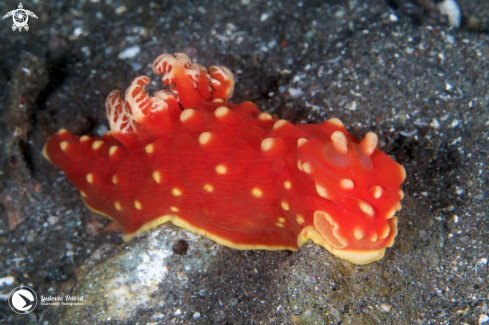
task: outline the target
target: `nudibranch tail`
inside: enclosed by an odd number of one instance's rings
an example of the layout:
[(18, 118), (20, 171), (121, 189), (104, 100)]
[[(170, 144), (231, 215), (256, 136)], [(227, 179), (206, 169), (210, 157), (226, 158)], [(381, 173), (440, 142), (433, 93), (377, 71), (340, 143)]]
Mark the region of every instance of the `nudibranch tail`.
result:
[(340, 120), (333, 118), (321, 124), (294, 124), (258, 110), (252, 102), (245, 102), (238, 105), (226, 102), (234, 88), (234, 76), (227, 68), (217, 66), (207, 69), (191, 61), (186, 54), (162, 54), (153, 62), (153, 69), (171, 89), (158, 91), (151, 96), (144, 90), (151, 80), (144, 76), (136, 78), (123, 96), (119, 91), (112, 91), (105, 102), (111, 131), (101, 137), (76, 136), (63, 129), (48, 139), (43, 151), (44, 157), (63, 170), (80, 192), (85, 204), (95, 212), (108, 216), (120, 225), (125, 241), (163, 223), (171, 222), (178, 226), (206, 236), (221, 244), (238, 249), (295, 250), (309, 239), (325, 248), (335, 255), (358, 264), (365, 264), (382, 258), (387, 247), (391, 247), (397, 234), (397, 213), (403, 194), (400, 187), (405, 177), (405, 169), (377, 148), (378, 137), (369, 131), (362, 141), (350, 135)]

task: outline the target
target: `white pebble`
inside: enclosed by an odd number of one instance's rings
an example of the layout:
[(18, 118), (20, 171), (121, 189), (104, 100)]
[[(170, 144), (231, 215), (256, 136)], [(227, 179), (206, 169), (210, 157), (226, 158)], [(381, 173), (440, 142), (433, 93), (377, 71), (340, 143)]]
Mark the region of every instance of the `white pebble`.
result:
[(436, 120), (438, 119), (433, 119), (432, 123), (430, 123), (430, 127), (431, 126), (434, 128), (438, 128), (440, 127), (440, 123)]
[(352, 101), (352, 102), (347, 103), (346, 108), (349, 110), (353, 111), (357, 109), (357, 106), (356, 101)]
[(459, 28), (460, 27), (461, 17), (461, 12), (459, 7), (455, 0), (446, 0), (437, 4), (439, 12), (443, 15), (447, 15), (450, 26), (455, 26), (453, 27)]
[(90, 48), (87, 46), (85, 46), (81, 48), (82, 53), (86, 56), (90, 56), (91, 52)]
[(79, 27), (76, 27), (73, 32), (73, 36), (77, 38), (81, 35), (83, 34), (83, 28)]
[(55, 224), (59, 221), (59, 217), (53, 216), (49, 216), (47, 219), (47, 220), (50, 225), (54, 225)]
[(119, 52), (118, 58), (123, 60), (127, 59), (131, 59), (137, 56), (140, 52), (140, 47), (137, 45), (130, 47), (125, 49), (125, 50), (120, 53)]
[(117, 15), (120, 15), (126, 12), (127, 12), (127, 7), (123, 6), (121, 6), (117, 8), (116, 9), (115, 11)]
[(105, 124), (101, 124), (95, 128), (94, 131), (96, 135), (101, 136), (108, 132), (109, 129), (108, 128)]
[(289, 94), (293, 97), (296, 98), (294, 97), (298, 97), (302, 95), (303, 95), (303, 93), (302, 89), (298, 88), (293, 88), (289, 87), (288, 90)]
[(390, 305), (383, 303), (380, 305), (380, 309), (382, 313), (386, 313), (390, 312), (391, 308), (391, 305)]
[(455, 139), (450, 143), (453, 145), (454, 145), (462, 141), (462, 137), (459, 137)]
[(486, 314), (481, 314), (479, 318), (479, 325), (486, 323), (489, 321), (489, 316), (485, 315)]
[(15, 278), (12, 276), (8, 276), (6, 277), (0, 278), (0, 286), (9, 286), (13, 284), (15, 282)]
[(411, 137), (417, 134), (418, 133), (418, 129), (416, 129), (410, 132), (399, 131), (400, 134), (406, 137)]

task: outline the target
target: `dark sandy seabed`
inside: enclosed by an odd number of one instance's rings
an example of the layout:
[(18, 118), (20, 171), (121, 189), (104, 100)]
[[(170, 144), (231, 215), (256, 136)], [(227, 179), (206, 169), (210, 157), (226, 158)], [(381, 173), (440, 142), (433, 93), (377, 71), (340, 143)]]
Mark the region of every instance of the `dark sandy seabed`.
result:
[[(0, 278), (15, 281), (0, 285), (0, 324), (212, 324), (480, 324), (488, 313), (489, 219), (488, 215), (489, 67), (488, 1), (458, 0), (466, 23), (478, 20), (481, 28), (450, 28), (446, 18), (429, 9), (429, 1), (253, 1), (153, 1), (93, 0), (89, 1), (25, 1), (24, 8), (33, 11), (39, 19), (29, 18), (30, 31), (11, 31), (11, 18), (0, 21), (0, 167)], [(125, 90), (135, 76), (146, 74), (157, 81), (149, 66), (160, 53), (185, 52), (204, 66), (223, 64), (235, 72), (237, 82), (232, 102), (253, 101), (262, 110), (295, 122), (321, 122), (330, 117), (340, 118), (354, 136), (362, 137), (370, 130), (379, 135), (379, 147), (405, 167), (407, 173), (396, 241), (382, 260), (360, 267), (339, 259), (317, 245), (306, 244), (297, 252), (236, 251), (168, 225), (124, 245), (120, 234), (107, 219), (88, 212), (76, 190), (61, 171), (40, 156), (45, 139), (63, 127), (76, 134), (101, 135), (107, 130), (104, 101), (111, 89)], [(149, 297), (145, 304), (137, 294), (119, 313), (127, 313), (119, 319), (113, 315), (104, 283), (134, 267), (116, 269), (131, 252), (168, 252), (164, 266), (151, 256), (152, 267), (165, 270), (163, 281), (134, 290)], [(17, 285), (29, 285), (40, 295), (75, 294), (95, 281), (99, 296), (86, 294), (83, 307), (38, 306), (29, 316), (12, 313), (5, 298)], [(126, 59), (117, 58), (124, 50), (138, 45), (139, 55)], [(0, 1), (1, 15), (17, 7), (17, 1)]]

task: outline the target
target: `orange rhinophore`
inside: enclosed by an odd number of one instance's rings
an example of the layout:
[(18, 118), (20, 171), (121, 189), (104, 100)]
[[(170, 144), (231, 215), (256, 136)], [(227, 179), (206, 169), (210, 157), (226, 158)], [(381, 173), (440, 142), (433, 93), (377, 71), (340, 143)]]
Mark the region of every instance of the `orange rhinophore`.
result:
[(111, 131), (99, 138), (78, 137), (63, 129), (49, 139), (44, 148), (44, 156), (63, 170), (80, 192), (86, 205), (92, 210), (113, 219), (122, 229), (125, 241), (170, 220), (176, 225), (206, 236), (223, 245), (238, 249), (295, 250), (309, 239), (322, 246), (337, 256), (358, 264), (365, 264), (382, 258), (386, 248), (392, 246), (397, 232), (396, 212), (401, 208), (400, 201), (403, 196), (400, 186), (405, 178), (405, 169), (377, 148), (377, 135), (369, 132), (362, 141), (348, 134), (341, 120), (333, 118), (321, 124), (293, 124), (259, 111), (253, 103), (246, 102), (239, 105), (226, 102), (234, 90), (234, 75), (226, 68), (217, 66), (207, 69), (191, 61), (185, 53), (160, 55), (153, 64), (153, 69), (172, 90), (156, 92), (152, 97), (143, 89), (150, 81), (144, 76), (136, 78), (123, 96), (119, 91), (113, 91), (105, 101)]

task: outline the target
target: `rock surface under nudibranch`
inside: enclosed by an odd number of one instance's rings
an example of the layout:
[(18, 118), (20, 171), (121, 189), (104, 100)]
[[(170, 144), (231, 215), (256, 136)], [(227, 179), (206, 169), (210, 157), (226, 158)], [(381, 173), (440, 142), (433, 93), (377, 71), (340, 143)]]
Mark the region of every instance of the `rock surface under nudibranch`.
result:
[(78, 137), (63, 129), (49, 139), (44, 149), (44, 156), (63, 170), (80, 192), (86, 205), (93, 211), (107, 216), (120, 224), (125, 241), (170, 220), (176, 225), (208, 237), (221, 244), (238, 249), (295, 250), (309, 239), (323, 246), (335, 255), (358, 264), (364, 264), (382, 258), (386, 247), (392, 246), (397, 232), (397, 218), (393, 215), (401, 208), (400, 201), (403, 196), (400, 186), (405, 177), (405, 169), (376, 148), (378, 136), (369, 132), (362, 141), (350, 135), (340, 120), (332, 118), (321, 124), (293, 124), (259, 111), (253, 103), (245, 102), (239, 105), (226, 102), (233, 92), (234, 76), (224, 67), (205, 68), (191, 61), (184, 53), (172, 55), (163, 54), (154, 61), (153, 68), (166, 85), (174, 86), (170, 91), (158, 91), (151, 97), (143, 90), (150, 80), (146, 77), (137, 77), (123, 96), (119, 91), (113, 91), (107, 98), (106, 105), (111, 131), (99, 138)]

